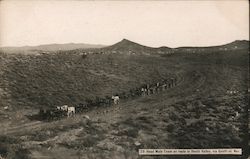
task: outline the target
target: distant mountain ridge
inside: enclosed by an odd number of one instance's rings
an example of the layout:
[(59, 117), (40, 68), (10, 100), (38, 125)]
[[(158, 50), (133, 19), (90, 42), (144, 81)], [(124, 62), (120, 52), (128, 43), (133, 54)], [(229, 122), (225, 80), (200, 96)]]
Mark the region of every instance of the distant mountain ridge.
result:
[(233, 41), (233, 42), (222, 45), (212, 46), (196, 47), (183, 47), (173, 48), (177, 51), (180, 52), (195, 53), (217, 51), (223, 51), (236, 50), (240, 50), (244, 49), (245, 50), (249, 50), (249, 41), (245, 40), (237, 40)]
[(138, 53), (146, 53), (144, 54), (151, 53), (162, 53), (162, 54), (166, 53), (185, 52), (189, 52), (194, 53), (212, 51), (221, 51), (234, 50), (245, 49), (249, 49), (249, 41), (245, 40), (237, 40), (227, 44), (215, 46), (194, 47), (182, 47), (172, 48), (164, 46), (160, 47), (153, 47), (145, 46), (129, 40), (125, 39), (124, 39), (117, 43), (116, 43), (113, 45), (102, 48), (100, 49), (104, 52), (111, 52), (115, 53), (119, 52)]
[(50, 44), (35, 46), (12, 47), (4, 47), (0, 48), (0, 50), (4, 51), (5, 52), (19, 52), (21, 53), (45, 51), (60, 51), (58, 50), (67, 51), (71, 50), (82, 51), (96, 51), (116, 53), (120, 52), (124, 53), (135, 54), (133, 53), (142, 54), (158, 53), (162, 54), (180, 52), (195, 53), (204, 52), (219, 51), (236, 50), (245, 49), (249, 49), (249, 41), (247, 40), (236, 40), (230, 43), (222, 45), (214, 46), (197, 46), (199, 47), (191, 46), (172, 48), (164, 46), (160, 47), (151, 47), (147, 46), (131, 41), (127, 39), (122, 39), (121, 41), (109, 46), (92, 44), (77, 43), (55, 44)]
[(175, 49), (190, 48), (209, 48), (222, 47), (226, 47), (231, 48), (229, 47), (233, 48), (234, 46), (238, 46), (243, 48), (244, 47), (250, 46), (249, 45), (249, 41), (247, 40), (235, 40), (235, 41), (228, 43), (220, 45), (208, 46), (188, 46), (176, 47)]
[(101, 48), (106, 46), (104, 45), (94, 44), (76, 43), (66, 43), (64, 44), (47, 44), (35, 46), (31, 46), (13, 47), (1, 47), (0, 50), (9, 52), (24, 51), (36, 51), (40, 50), (45, 51), (50, 51), (67, 50), (73, 50), (82, 48), (86, 49), (93, 48)]

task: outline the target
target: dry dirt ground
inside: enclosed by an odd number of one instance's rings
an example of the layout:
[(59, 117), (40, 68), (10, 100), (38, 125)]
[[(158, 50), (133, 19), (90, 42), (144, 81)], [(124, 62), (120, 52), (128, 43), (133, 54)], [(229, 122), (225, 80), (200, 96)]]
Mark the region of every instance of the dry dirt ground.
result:
[[(244, 101), (246, 91), (241, 86), (244, 76), (241, 76), (247, 71), (242, 68), (233, 66), (226, 66), (224, 67), (212, 65), (197, 65), (193, 64), (176, 69), (178, 76), (178, 85), (158, 94), (126, 100), (121, 99), (121, 103), (117, 106), (113, 106), (95, 109), (85, 113), (79, 114), (73, 117), (51, 122), (35, 121), (29, 121), (24, 114), (36, 113), (36, 110), (23, 109), (16, 112), (10, 112), (12, 118), (1, 124), (2, 142), (18, 143), (24, 152), (20, 152), (19, 156), (26, 158), (20, 154), (25, 153), (31, 158), (42, 159), (46, 158), (51, 159), (60, 159), (98, 158), (103, 159), (116, 158), (155, 158), (151, 156), (138, 156), (138, 148), (211, 148), (215, 146), (220, 147), (238, 147), (242, 145), (244, 134), (244, 117), (246, 102)], [(229, 119), (235, 111), (240, 112), (240, 116), (235, 119)], [(239, 92), (235, 94), (228, 94), (226, 90), (237, 89)], [(7, 158), (11, 157), (12, 153), (9, 153)]]

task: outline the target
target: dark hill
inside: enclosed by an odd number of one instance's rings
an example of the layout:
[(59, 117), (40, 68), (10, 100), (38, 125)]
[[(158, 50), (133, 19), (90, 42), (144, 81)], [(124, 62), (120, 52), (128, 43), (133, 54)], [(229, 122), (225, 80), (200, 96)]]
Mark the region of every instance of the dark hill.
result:
[(128, 53), (145, 54), (154, 53), (158, 53), (170, 50), (170, 48), (166, 47), (155, 48), (142, 45), (132, 41), (125, 39), (124, 39), (119, 42), (113, 45), (103, 48), (102, 47), (102, 51), (117, 53), (121, 52), (124, 53)]
[(123, 39), (123, 40), (113, 45), (107, 47), (101, 48), (102, 53), (103, 52), (119, 53), (140, 54), (145, 54), (158, 53), (162, 54), (175, 53), (180, 53), (184, 52), (189, 53), (208, 53), (220, 51), (240, 50), (245, 50), (249, 49), (249, 41), (245, 40), (237, 40), (233, 42), (226, 44), (217, 46), (197, 47), (185, 47), (171, 48), (164, 46), (156, 48), (154, 47), (145, 46), (129, 40), (125, 39)]
[(136, 43), (126, 39), (123, 39), (123, 40), (111, 46), (105, 48), (105, 49), (109, 49), (119, 51), (123, 51), (134, 50), (134, 51), (138, 50), (153, 49), (152, 47), (143, 46), (143, 45)]

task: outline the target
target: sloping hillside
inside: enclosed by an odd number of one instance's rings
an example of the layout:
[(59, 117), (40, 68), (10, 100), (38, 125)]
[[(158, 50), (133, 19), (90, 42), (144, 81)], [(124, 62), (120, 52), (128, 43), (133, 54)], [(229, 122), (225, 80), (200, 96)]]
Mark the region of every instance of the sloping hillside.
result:
[(46, 54), (34, 56), (32, 55), (7, 55), (0, 59), (6, 64), (2, 71), (2, 75), (0, 78), (2, 89), (9, 91), (12, 103), (7, 104), (15, 108), (16, 107), (29, 106), (35, 107), (42, 106), (53, 106), (65, 104), (75, 105), (80, 103), (87, 99), (93, 99), (98, 96), (100, 97), (111, 96), (116, 93), (127, 91), (132, 88), (137, 87), (148, 82), (163, 78), (159, 75), (159, 71), (163, 77), (168, 75), (169, 72), (167, 67), (159, 66), (155, 63), (163, 63), (163, 59), (147, 57), (143, 57), (135, 55), (132, 56), (111, 54), (109, 55), (93, 54), (83, 58), (81, 54), (73, 54), (62, 53), (58, 54)]

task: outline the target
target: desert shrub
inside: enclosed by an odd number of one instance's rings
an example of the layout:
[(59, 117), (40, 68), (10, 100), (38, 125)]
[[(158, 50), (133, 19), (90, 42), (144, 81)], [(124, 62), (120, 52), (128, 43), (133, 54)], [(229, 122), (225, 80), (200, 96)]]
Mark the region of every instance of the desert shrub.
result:
[(27, 159), (31, 158), (29, 156), (30, 152), (26, 149), (23, 148), (20, 143), (20, 140), (12, 137), (4, 136), (0, 136), (0, 155), (7, 158), (8, 159)]
[(169, 115), (169, 118), (173, 121), (177, 121), (179, 119), (178, 115), (177, 115), (173, 112), (172, 111)]
[(180, 125), (186, 125), (186, 121), (185, 118), (181, 117), (180, 116), (178, 123), (179, 121)]
[(20, 142), (20, 139), (12, 137), (7, 136), (5, 135), (1, 135), (0, 138), (0, 143), (13, 144)]
[(126, 136), (130, 137), (135, 138), (138, 136), (138, 129), (136, 128), (132, 128), (130, 127), (119, 131), (117, 134), (119, 136)]
[(151, 123), (153, 122), (149, 119), (153, 117), (147, 116), (149, 117), (144, 116), (140, 116), (135, 119), (141, 121), (139, 122)]
[(35, 141), (44, 141), (48, 139), (56, 136), (60, 130), (56, 127), (55, 128), (50, 130), (46, 130), (46, 129), (30, 133), (29, 135), (29, 139)]
[(83, 141), (82, 140), (82, 145), (85, 147), (91, 147), (95, 145), (99, 140), (100, 142), (100, 138), (91, 136), (90, 134), (89, 136), (85, 137)]
[(30, 159), (30, 155), (29, 157), (30, 152), (26, 149), (19, 148), (15, 147), (12, 146), (9, 151), (7, 157), (7, 159), (9, 158), (10, 159)]
[(182, 117), (186, 119), (190, 119), (191, 118), (191, 114), (188, 112), (184, 112), (182, 115)]
[(167, 131), (171, 133), (172, 132), (175, 130), (175, 125), (173, 124), (168, 124), (166, 128)]
[(80, 137), (76, 140), (68, 142), (64, 142), (59, 145), (61, 145), (66, 147), (70, 149), (83, 149), (85, 147), (92, 147), (98, 143), (100, 141), (104, 139), (104, 136), (100, 135), (101, 136), (95, 135), (85, 135), (84, 137)]
[(8, 148), (6, 144), (2, 143), (0, 143), (0, 154), (2, 157), (6, 157), (8, 152)]
[(140, 117), (139, 117), (135, 119), (129, 118), (121, 122), (121, 124), (123, 124), (129, 127), (140, 129), (145, 130), (152, 131), (153, 127), (155, 127), (156, 126), (154, 122), (151, 120), (149, 119), (153, 117), (146, 117), (142, 116)]

